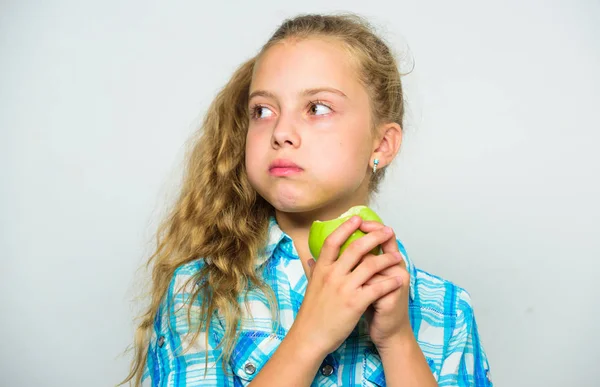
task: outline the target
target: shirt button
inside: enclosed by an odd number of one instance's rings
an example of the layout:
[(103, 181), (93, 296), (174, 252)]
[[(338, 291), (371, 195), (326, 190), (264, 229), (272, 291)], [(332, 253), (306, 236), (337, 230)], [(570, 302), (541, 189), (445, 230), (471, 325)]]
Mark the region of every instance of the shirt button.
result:
[(256, 371), (256, 367), (251, 363), (247, 363), (244, 367), (244, 369), (245, 373), (249, 375), (253, 375)]
[(157, 342), (158, 346), (162, 348), (164, 344), (165, 340), (164, 336), (161, 336), (159, 337)]
[(321, 369), (321, 374), (324, 376), (329, 376), (333, 374), (334, 370), (334, 369), (331, 365), (327, 364), (325, 364)]

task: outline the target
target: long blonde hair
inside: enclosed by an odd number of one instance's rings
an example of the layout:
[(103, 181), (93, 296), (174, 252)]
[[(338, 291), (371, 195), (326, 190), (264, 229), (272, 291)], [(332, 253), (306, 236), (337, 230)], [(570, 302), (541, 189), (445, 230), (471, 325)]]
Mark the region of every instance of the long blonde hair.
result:
[[(175, 270), (180, 266), (203, 257), (206, 263), (193, 279), (198, 285), (191, 298), (202, 297), (200, 323), (195, 326), (195, 339), (202, 330), (208, 331), (212, 315), (218, 311), (224, 317), (225, 334), (221, 345), (223, 349), (223, 366), (228, 362), (234, 347), (241, 311), (238, 297), (252, 285), (265, 292), (273, 313), (273, 319), (277, 319), (276, 305), (274, 293), (265, 283), (254, 264), (260, 251), (266, 244), (269, 218), (274, 212), (274, 208), (254, 190), (248, 180), (245, 168), (245, 151), (246, 131), (249, 123), (248, 96), (255, 63), (268, 48), (286, 39), (326, 38), (335, 40), (345, 47), (356, 65), (358, 77), (365, 87), (370, 97), (374, 127), (381, 122), (397, 122), (402, 128), (404, 111), (402, 87), (397, 62), (387, 46), (373, 31), (372, 27), (363, 19), (354, 14), (338, 15), (304, 15), (285, 20), (257, 55), (240, 66), (212, 103), (204, 119), (199, 136), (187, 158), (187, 166), (181, 192), (170, 213), (161, 226), (157, 235), (157, 247), (147, 264), (152, 267), (151, 294), (150, 305), (141, 318), (134, 337), (134, 356), (129, 374), (122, 383), (133, 382), (135, 386), (140, 385), (146, 361), (148, 344), (155, 317), (164, 298)], [(385, 167), (371, 177), (370, 192), (375, 193), (385, 172)]]

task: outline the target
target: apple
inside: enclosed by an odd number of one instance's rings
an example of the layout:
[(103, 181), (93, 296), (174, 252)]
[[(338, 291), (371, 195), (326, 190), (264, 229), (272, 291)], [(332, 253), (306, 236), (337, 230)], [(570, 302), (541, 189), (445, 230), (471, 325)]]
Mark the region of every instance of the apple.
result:
[[(337, 218), (326, 221), (314, 221), (311, 226), (308, 239), (310, 251), (315, 260), (319, 257), (323, 245), (326, 238), (336, 229), (342, 224), (353, 216), (357, 215), (366, 221), (375, 221), (383, 224), (382, 220), (371, 208), (362, 205), (352, 207)], [(366, 234), (360, 230), (356, 230), (341, 247), (339, 254), (341, 255), (346, 248), (354, 241)], [(373, 254), (379, 254), (381, 248), (377, 247), (370, 252)]]

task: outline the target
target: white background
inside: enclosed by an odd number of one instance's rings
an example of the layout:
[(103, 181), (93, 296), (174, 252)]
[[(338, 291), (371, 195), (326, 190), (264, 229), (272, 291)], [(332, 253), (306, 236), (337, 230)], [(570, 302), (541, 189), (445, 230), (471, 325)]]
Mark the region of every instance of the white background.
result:
[(0, 360), (2, 386), (112, 386), (125, 375), (130, 358), (120, 355), (132, 339), (133, 320), (141, 274), (135, 272), (151, 252), (156, 222), (175, 193), (186, 143), (211, 100), (238, 64), (254, 54), (284, 18), (300, 12), (353, 11), (370, 18), (403, 59), (403, 71), (415, 70), (404, 78), (408, 108), (404, 147), (385, 183), (376, 207), (402, 240), (418, 266), (460, 284), (471, 293), (481, 334), (497, 386), (597, 386), (600, 338), (599, 291), (595, 282), (600, 271), (599, 158), (597, 148), (600, 137), (600, 1), (585, 1), (327, 1), (269, 2), (131, 1), (4, 1), (0, 2), (0, 252), (1, 333)]

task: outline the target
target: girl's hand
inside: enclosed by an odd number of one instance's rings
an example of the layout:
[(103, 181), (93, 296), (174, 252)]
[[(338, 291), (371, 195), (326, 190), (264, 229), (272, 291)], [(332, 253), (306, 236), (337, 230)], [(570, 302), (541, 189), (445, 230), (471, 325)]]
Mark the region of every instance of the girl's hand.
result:
[(340, 247), (363, 222), (360, 217), (354, 216), (339, 227), (325, 240), (321, 253), (317, 261), (311, 260), (306, 293), (295, 321), (290, 331), (324, 357), (339, 347), (352, 331), (363, 314), (372, 303), (388, 294), (397, 290), (400, 285), (400, 280), (392, 275), (371, 283), (367, 283), (373, 276), (389, 267), (398, 265), (401, 260), (400, 256), (392, 253), (386, 253), (374, 259), (361, 260), (368, 252), (377, 246), (384, 244), (393, 237), (393, 231), (386, 227), (380, 227), (350, 244), (343, 254), (338, 258)]
[[(410, 276), (407, 270), (405, 261), (402, 260), (396, 264), (388, 266), (368, 280), (366, 284), (376, 284), (394, 278), (401, 278), (402, 283), (400, 287), (376, 300), (367, 311), (366, 316), (369, 327), (369, 332), (371, 339), (380, 351), (386, 348), (391, 339), (398, 337), (402, 339), (414, 339), (408, 312), (408, 301), (410, 290)], [(382, 245), (383, 254), (400, 254), (395, 236), (393, 233), (391, 238), (387, 239)], [(370, 233), (378, 232), (384, 228), (382, 224), (375, 222), (363, 222), (360, 228), (363, 232)], [(364, 262), (379, 260), (379, 256), (369, 255), (364, 258)]]

